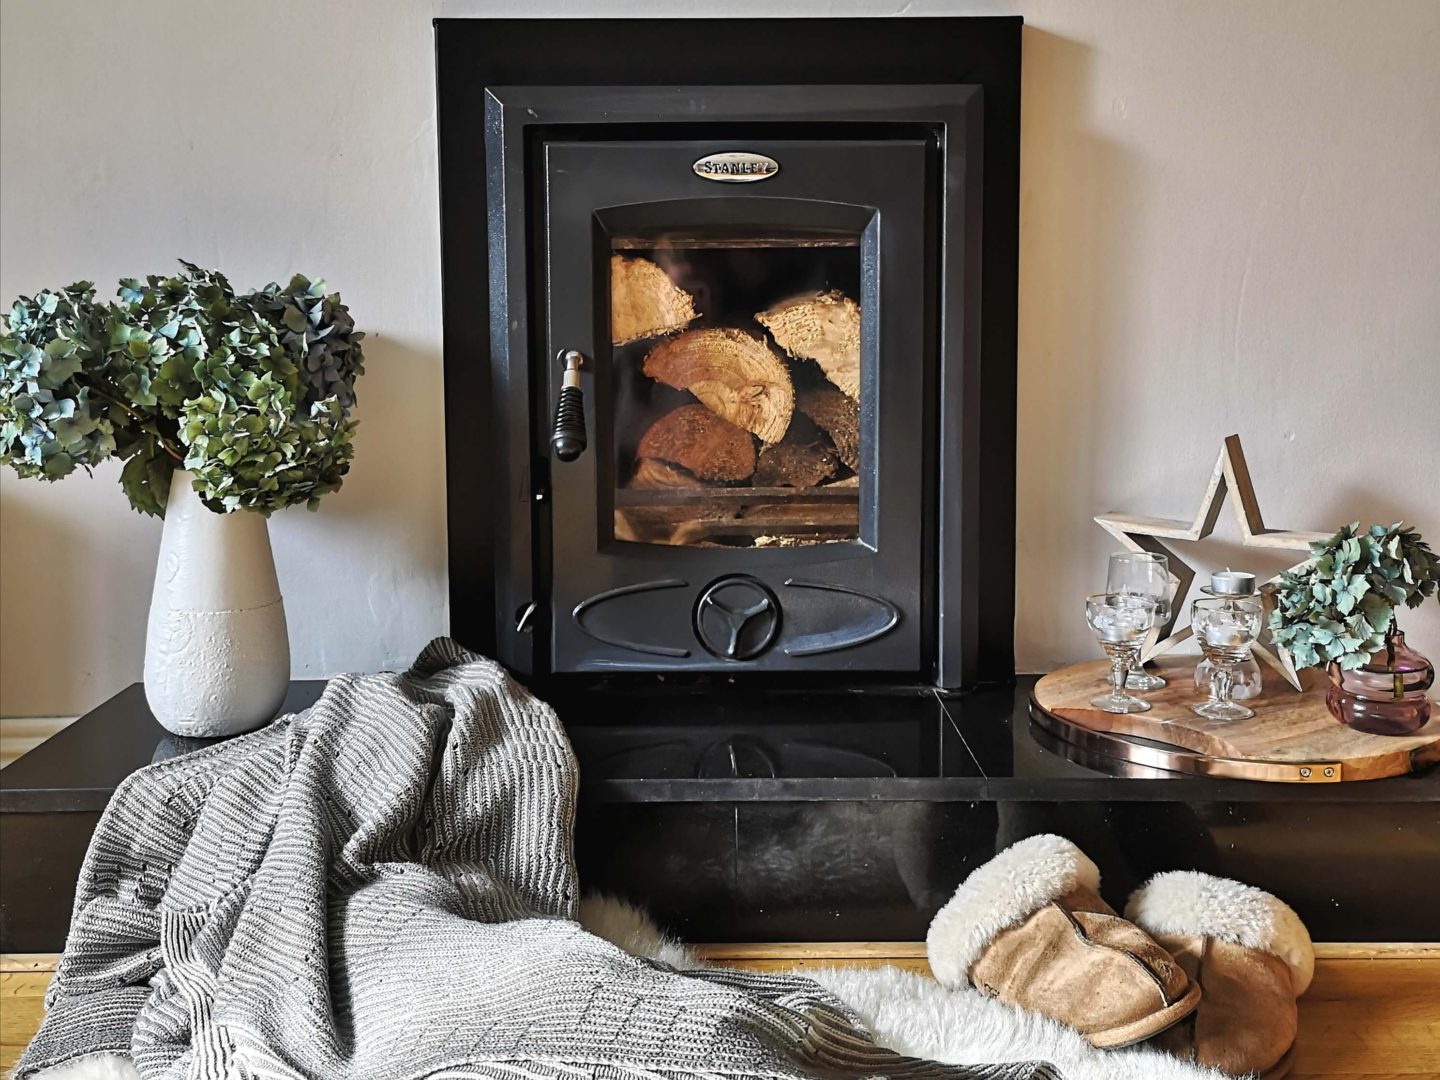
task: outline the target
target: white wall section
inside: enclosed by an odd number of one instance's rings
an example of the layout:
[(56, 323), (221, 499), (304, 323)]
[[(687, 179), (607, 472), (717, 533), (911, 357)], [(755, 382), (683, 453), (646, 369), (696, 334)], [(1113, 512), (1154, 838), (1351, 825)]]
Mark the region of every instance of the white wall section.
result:
[[(1030, 4), (693, 2), (642, 3), (289, 2), (96, 4), (0, 0), (0, 302), (86, 277), (109, 291), (118, 277), (174, 270), (177, 256), (222, 269), (238, 287), (258, 286), (296, 271), (327, 277), (368, 335), (355, 468), (317, 514), (289, 509), (270, 526), (290, 625), (295, 678), (402, 665), (447, 624), (439, 252), (432, 20), (435, 15), (852, 15), (1024, 13), (1017, 650), (1022, 671), (1094, 655), (1081, 613), (1082, 594), (1101, 586), (1110, 541), (1089, 519), (1107, 509), (1189, 517), (1226, 433), (1240, 432), (1269, 525), (1303, 530), (1406, 517), (1440, 543), (1440, 3), (1424, 0), (1235, 3), (1218, 0), (1035, 0)], [(112, 466), (53, 485), (0, 479), (0, 715), (74, 714), (138, 679), (160, 524), (129, 511)], [(1272, 571), (1279, 561), (1236, 550), (1229, 518), (1195, 562)], [(1440, 604), (1404, 619), (1412, 645), (1440, 657)]]

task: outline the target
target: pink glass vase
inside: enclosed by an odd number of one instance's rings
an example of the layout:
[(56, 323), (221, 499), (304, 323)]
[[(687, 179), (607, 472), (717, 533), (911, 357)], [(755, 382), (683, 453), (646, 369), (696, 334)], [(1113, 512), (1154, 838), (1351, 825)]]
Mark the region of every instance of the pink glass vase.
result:
[(1431, 706), (1426, 694), (1435, 681), (1435, 666), (1425, 657), (1406, 645), (1404, 633), (1392, 626), (1386, 637), (1386, 648), (1375, 654), (1366, 666), (1350, 671), (1330, 670), (1331, 685), (1325, 697), (1329, 710), (1341, 723), (1359, 731), (1381, 735), (1410, 735), (1422, 728), (1430, 720)]

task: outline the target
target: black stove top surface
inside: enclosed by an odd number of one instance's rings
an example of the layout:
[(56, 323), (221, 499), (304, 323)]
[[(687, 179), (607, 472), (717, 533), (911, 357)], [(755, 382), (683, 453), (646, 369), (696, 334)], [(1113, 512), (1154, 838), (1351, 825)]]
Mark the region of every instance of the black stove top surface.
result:
[[(1119, 764), (1047, 748), (1030, 728), (1027, 699), (1036, 677), (1027, 675), (1014, 685), (947, 697), (927, 688), (878, 686), (756, 689), (739, 686), (574, 686), (547, 693), (568, 728), (582, 771), (582, 798), (600, 802), (819, 801), (835, 800), (960, 802), (977, 800), (1434, 802), (1440, 800), (1440, 769), (1388, 780), (1309, 787), (1189, 776), (1132, 767), (1122, 776)], [(0, 772), (0, 810), (8, 812), (99, 811), (125, 776), (146, 765), (208, 744), (170, 735), (152, 718), (139, 683), (121, 692)], [(283, 706), (287, 712), (305, 708), (320, 695), (323, 681), (294, 682)]]

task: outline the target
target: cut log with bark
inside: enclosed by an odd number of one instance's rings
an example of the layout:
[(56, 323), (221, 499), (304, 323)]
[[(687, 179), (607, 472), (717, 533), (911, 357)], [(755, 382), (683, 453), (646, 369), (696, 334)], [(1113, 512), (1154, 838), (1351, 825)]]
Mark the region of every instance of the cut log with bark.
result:
[(612, 344), (619, 346), (641, 339), (672, 333), (686, 326), (698, 316), (691, 295), (674, 284), (662, 268), (646, 258), (611, 256), (611, 326)]
[(784, 439), (776, 445), (764, 447), (759, 455), (752, 483), (758, 487), (814, 488), (835, 475), (840, 464), (837, 457), (816, 425), (802, 415), (796, 415)]
[(643, 490), (696, 489), (704, 486), (700, 480), (685, 469), (658, 458), (643, 457), (637, 460), (629, 487)]
[(765, 448), (758, 457), (754, 483), (762, 487), (779, 487), (808, 488), (817, 486), (835, 474), (838, 462), (834, 456), (823, 448), (813, 444), (805, 445), (783, 442), (774, 446)]
[(858, 403), (833, 386), (821, 383), (797, 391), (796, 408), (829, 436), (841, 461), (850, 469), (859, 471), (860, 421)]
[(716, 415), (758, 436), (766, 445), (780, 442), (790, 423), (794, 402), (794, 389), (784, 361), (761, 339), (735, 329), (706, 329), (686, 331), (658, 345), (644, 360), (643, 373), (672, 387), (690, 392)]
[(860, 393), (860, 310), (857, 303), (837, 290), (794, 297), (755, 315), (756, 320), (767, 328), (778, 344), (790, 356), (814, 361), (831, 381), (850, 398), (858, 401)]
[(750, 433), (724, 419), (703, 405), (685, 405), (669, 412), (653, 423), (642, 436), (637, 447), (637, 459), (649, 458), (680, 466), (702, 481), (730, 482), (748, 479), (756, 470), (756, 453)]

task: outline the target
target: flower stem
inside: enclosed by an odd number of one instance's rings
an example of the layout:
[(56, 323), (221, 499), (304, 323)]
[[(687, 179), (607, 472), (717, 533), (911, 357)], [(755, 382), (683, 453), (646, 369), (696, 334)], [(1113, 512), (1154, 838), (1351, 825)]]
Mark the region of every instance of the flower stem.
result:
[(153, 422), (120, 398), (95, 384), (89, 382), (88, 387), (93, 393), (121, 409), (135, 419), (143, 431), (151, 435), (168, 455), (178, 462), (183, 463), (185, 455), (157, 429)]

